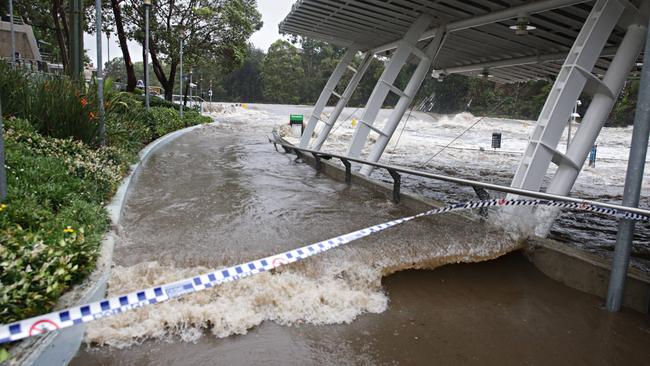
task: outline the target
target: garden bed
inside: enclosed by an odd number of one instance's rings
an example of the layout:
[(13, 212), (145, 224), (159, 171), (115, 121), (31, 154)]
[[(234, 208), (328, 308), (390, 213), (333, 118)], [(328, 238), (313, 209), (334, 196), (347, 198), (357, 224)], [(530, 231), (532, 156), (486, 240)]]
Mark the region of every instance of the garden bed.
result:
[(0, 204), (0, 323), (4, 324), (47, 312), (53, 309), (58, 299), (73, 286), (83, 281), (95, 268), (103, 237), (109, 227), (110, 221), (105, 206), (137, 158), (137, 152), (149, 142), (170, 132), (196, 124), (211, 122), (210, 118), (202, 116), (196, 111), (188, 110), (182, 120), (175, 109), (162, 106), (146, 111), (138, 98), (130, 94), (110, 91), (110, 81), (106, 99), (106, 144), (100, 144), (96, 103), (92, 95), (93, 87), (75, 84), (66, 79), (24, 74), (0, 64), (0, 97), (3, 109), (8, 193), (7, 200)]

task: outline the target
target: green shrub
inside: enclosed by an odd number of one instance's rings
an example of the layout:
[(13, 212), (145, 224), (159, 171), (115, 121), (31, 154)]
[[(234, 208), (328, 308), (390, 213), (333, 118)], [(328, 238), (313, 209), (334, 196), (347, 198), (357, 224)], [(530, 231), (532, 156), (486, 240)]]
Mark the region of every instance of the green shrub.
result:
[[(163, 107), (173, 109), (177, 109), (180, 107), (179, 106), (171, 102), (157, 96), (150, 96), (150, 107)], [(145, 101), (145, 96), (141, 94), (137, 94), (139, 95), (134, 95), (135, 98), (140, 101), (140, 102), (144, 107)]]
[(135, 155), (138, 151), (154, 137), (152, 129), (148, 119), (148, 115), (144, 107), (136, 97), (132, 94), (124, 92), (111, 92), (109, 100), (106, 104), (106, 117), (105, 121), (106, 125), (107, 143), (110, 146), (118, 146), (130, 152)]
[(94, 267), (102, 237), (108, 227), (108, 219), (103, 203), (112, 195), (125, 172), (129, 155), (116, 148), (94, 149), (78, 141), (51, 138), (40, 135), (25, 121), (17, 119), (6, 120), (5, 142), (8, 189), (8, 198), (6, 204), (0, 205), (0, 268), (0, 323), (10, 322), (42, 313), (50, 309), (59, 297), (67, 288), (83, 279)]
[(105, 113), (107, 147), (99, 147), (97, 141), (96, 99), (91, 91), (95, 88), (73, 83), (64, 77), (44, 77), (8, 69), (0, 63), (0, 97), (3, 103), (3, 114), (12, 117), (5, 120), (5, 138), (8, 197), (6, 204), (0, 204), (0, 323), (6, 323), (47, 312), (66, 289), (85, 278), (94, 268), (102, 237), (108, 228), (108, 217), (103, 205), (113, 194), (140, 149), (153, 139), (184, 127), (212, 121), (193, 110), (187, 110), (182, 120), (173, 104), (162, 101), (147, 113), (138, 95), (114, 91), (110, 80), (105, 83)]
[(29, 120), (40, 133), (44, 135), (59, 138), (71, 137), (93, 145), (97, 144), (98, 123), (96, 95), (83, 83), (77, 83), (64, 76), (51, 76), (39, 74), (28, 74), (18, 69), (13, 69), (5, 63), (0, 63), (0, 86), (2, 90), (0, 94), (3, 104), (3, 114)]
[(150, 123), (153, 127), (156, 137), (162, 136), (168, 133), (185, 127), (185, 123), (181, 119), (178, 112), (172, 109), (161, 107), (154, 107), (150, 109), (149, 118)]
[(185, 123), (185, 125), (190, 126), (199, 124), (203, 124), (212, 122), (212, 119), (199, 113), (198, 111), (194, 110), (190, 110), (185, 112), (184, 113), (183, 119)]

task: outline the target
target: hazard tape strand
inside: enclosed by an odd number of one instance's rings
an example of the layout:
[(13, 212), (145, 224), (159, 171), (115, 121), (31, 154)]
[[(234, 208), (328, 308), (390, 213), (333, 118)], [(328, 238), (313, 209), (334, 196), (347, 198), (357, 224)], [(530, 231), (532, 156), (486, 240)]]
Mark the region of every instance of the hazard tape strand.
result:
[(260, 259), (170, 283), (87, 304), (53, 312), (5, 325), (0, 325), (0, 344), (14, 341), (120, 314), (129, 311), (207, 289), (220, 284), (237, 280), (286, 265), (321, 253), (418, 218), (455, 211), (502, 206), (546, 206), (596, 212), (624, 219), (639, 221), (650, 221), (650, 217), (634, 213), (621, 212), (615, 209), (600, 207), (585, 203), (570, 203), (547, 200), (493, 199), (482, 201), (473, 201), (451, 205), (434, 209), (415, 215), (394, 220), (362, 229), (340, 236)]

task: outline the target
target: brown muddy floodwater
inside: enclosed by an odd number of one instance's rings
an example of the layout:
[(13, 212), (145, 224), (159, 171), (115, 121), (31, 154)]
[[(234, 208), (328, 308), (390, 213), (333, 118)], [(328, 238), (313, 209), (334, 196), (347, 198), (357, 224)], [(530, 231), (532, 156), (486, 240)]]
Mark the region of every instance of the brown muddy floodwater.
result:
[[(264, 273), (210, 290), (89, 324), (85, 345), (71, 364), (132, 365), (257, 365), (494, 364), (640, 364), (650, 359), (650, 323), (647, 317), (630, 311), (612, 315), (600, 310), (600, 299), (567, 288), (542, 276), (518, 253), (490, 262), (446, 266), (432, 270), (408, 270), (384, 277), (398, 269), (433, 268), (449, 263), (484, 261), (518, 249), (521, 245), (495, 226), (454, 215), (440, 215), (408, 223), (272, 273)], [(145, 164), (128, 197), (114, 256), (115, 266), (108, 290), (112, 296), (265, 256), (413, 213), (410, 209), (393, 205), (384, 195), (363, 188), (335, 182), (289, 156), (276, 152), (264, 136), (274, 126), (250, 119), (224, 118), (221, 124), (197, 129), (160, 148)]]

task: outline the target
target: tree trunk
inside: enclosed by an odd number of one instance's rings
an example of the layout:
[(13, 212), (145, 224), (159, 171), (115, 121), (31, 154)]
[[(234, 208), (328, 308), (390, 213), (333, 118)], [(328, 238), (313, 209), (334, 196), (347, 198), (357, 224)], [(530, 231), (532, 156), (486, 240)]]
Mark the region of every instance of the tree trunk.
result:
[(173, 93), (175, 81), (175, 79), (178, 63), (174, 60), (173, 59), (170, 65), (170, 74), (166, 85), (162, 86), (165, 88), (165, 99), (169, 101), (172, 101), (173, 97)]
[[(68, 55), (65, 41), (63, 32), (61, 28), (60, 20), (62, 11), (61, 6), (61, 0), (53, 0), (52, 5), (52, 16), (54, 24), (55, 30), (56, 39), (59, 46), (61, 57), (61, 62), (63, 66), (64, 72), (68, 72)], [(65, 18), (65, 14), (63, 14), (62, 18)]]
[(69, 45), (70, 37), (69, 27), (68, 24), (67, 19), (67, 15), (62, 6), (62, 4), (61, 0), (59, 0), (59, 9), (58, 11), (61, 21), (64, 39), (66, 45)]
[(188, 96), (189, 89), (190, 85), (189, 80), (186, 84), (184, 93), (183, 98), (183, 104), (185, 108), (187, 106)]
[(115, 20), (117, 34), (125, 65), (127, 76), (127, 83), (126, 90), (129, 92), (134, 92), (137, 82), (133, 63), (132, 62), (129, 51), (121, 13), (120, 4), (121, 0), (111, 0), (111, 5)]
[(169, 101), (172, 100), (174, 80), (176, 63), (172, 60), (172, 68), (170, 72), (170, 76), (168, 79), (165, 73), (161, 63), (157, 56), (157, 49), (155, 45), (155, 41), (152, 36), (150, 39), (149, 50), (154, 71), (155, 74), (158, 80), (164, 89), (165, 99)]

